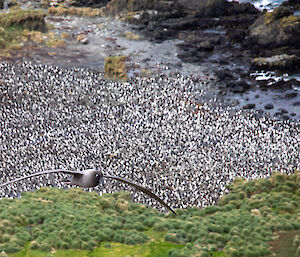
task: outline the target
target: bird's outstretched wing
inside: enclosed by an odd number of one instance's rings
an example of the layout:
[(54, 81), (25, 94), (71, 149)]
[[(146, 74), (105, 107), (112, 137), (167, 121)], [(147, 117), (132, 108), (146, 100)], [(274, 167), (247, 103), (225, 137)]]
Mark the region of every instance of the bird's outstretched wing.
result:
[(121, 177), (106, 175), (105, 175), (102, 177), (114, 179), (125, 183), (130, 185), (134, 187), (148, 195), (156, 200), (166, 207), (173, 213), (176, 215), (176, 212), (161, 199), (156, 195), (153, 193), (148, 189), (140, 185), (122, 178)]
[(36, 173), (23, 177), (15, 179), (0, 185), (0, 187), (2, 187), (12, 183), (16, 182), (33, 177), (46, 174), (53, 173), (64, 173), (74, 175), (82, 175), (85, 173), (81, 171), (73, 171), (61, 169), (56, 169), (54, 170), (48, 170)]

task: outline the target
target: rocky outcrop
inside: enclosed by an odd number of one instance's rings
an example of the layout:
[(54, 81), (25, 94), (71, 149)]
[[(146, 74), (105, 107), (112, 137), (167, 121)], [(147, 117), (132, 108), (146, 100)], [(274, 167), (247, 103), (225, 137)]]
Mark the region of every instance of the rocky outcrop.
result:
[[(145, 36), (154, 41), (161, 41), (171, 39), (179, 39), (183, 41), (177, 44), (177, 55), (183, 62), (208, 63), (216, 73), (223, 90), (241, 94), (254, 86), (256, 82), (249, 75), (250, 69), (295, 70), (299, 69), (300, 23), (300, 16), (292, 15), (299, 0), (289, 0), (287, 6), (283, 5), (272, 12), (261, 12), (249, 3), (240, 3), (235, 1), (219, 0), (175, 0), (171, 1), (153, 0), (112, 0), (107, 5), (104, 12), (110, 15), (118, 16), (125, 21), (136, 24), (138, 29), (145, 34)], [(231, 69), (230, 66), (238, 68)]]
[(255, 21), (254, 24), (250, 26), (250, 36), (253, 43), (263, 48), (272, 49), (284, 46), (290, 46), (288, 47), (298, 48), (300, 44), (300, 16), (294, 16), (292, 12), (288, 8), (282, 7), (277, 7), (274, 11), (270, 13), (266, 13)]
[(291, 55), (283, 54), (281, 55), (277, 55), (270, 57), (262, 57), (254, 58), (252, 62), (252, 68), (255, 69), (280, 70), (284, 70), (282, 71), (291, 70), (296, 70), (300, 68), (300, 58), (294, 55)]
[(72, 0), (69, 5), (71, 6), (80, 7), (85, 7), (100, 8), (105, 7), (109, 1), (110, 0)]

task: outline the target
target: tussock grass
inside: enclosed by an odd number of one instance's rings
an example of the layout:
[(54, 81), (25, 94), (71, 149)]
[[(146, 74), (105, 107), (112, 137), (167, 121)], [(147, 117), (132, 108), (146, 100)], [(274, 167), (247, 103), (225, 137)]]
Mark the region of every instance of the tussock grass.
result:
[(59, 6), (55, 7), (53, 6), (48, 8), (48, 13), (51, 15), (64, 16), (68, 16), (68, 15), (72, 16), (89, 17), (99, 17), (103, 16), (103, 12), (102, 9), (86, 7), (69, 7)]
[(45, 13), (41, 11), (25, 10), (15, 9), (11, 9), (9, 13), (0, 13), (0, 56), (10, 58), (12, 53), (13, 53), (22, 49), (21, 42), (26, 38), (24, 32), (25, 31), (32, 30), (44, 32), (47, 30), (46, 25), (44, 21)]
[[(45, 256), (54, 249), (56, 251), (52, 256), (129, 256), (225, 256), (229, 257), (242, 256), (270, 256), (274, 251), (281, 252), (279, 248), (273, 249), (270, 244), (273, 240), (277, 240), (280, 235), (283, 239), (283, 231), (288, 231), (287, 235), (293, 235), (288, 242), (293, 248), (295, 253), (299, 243), (300, 220), (299, 212), (300, 199), (299, 188), (300, 174), (296, 172), (293, 176), (276, 173), (268, 180), (264, 179), (249, 181), (237, 179), (229, 187), (231, 193), (221, 198), (219, 205), (201, 209), (191, 208), (184, 210), (177, 210), (177, 215), (161, 213), (151, 208), (147, 208), (143, 205), (131, 202), (129, 194), (122, 192), (100, 196), (94, 192), (85, 192), (80, 189), (74, 189), (64, 190), (52, 188), (42, 188), (34, 192), (25, 192), (20, 199), (1, 199), (0, 204), (0, 251), (13, 256)], [(126, 209), (119, 206), (126, 203)], [(286, 247), (283, 242), (281, 248)]]
[(121, 80), (123, 81), (128, 79), (127, 73), (126, 72), (126, 68), (125, 64), (126, 58), (125, 56), (110, 56), (105, 58), (105, 62), (104, 66), (105, 76), (108, 78), (117, 80)]

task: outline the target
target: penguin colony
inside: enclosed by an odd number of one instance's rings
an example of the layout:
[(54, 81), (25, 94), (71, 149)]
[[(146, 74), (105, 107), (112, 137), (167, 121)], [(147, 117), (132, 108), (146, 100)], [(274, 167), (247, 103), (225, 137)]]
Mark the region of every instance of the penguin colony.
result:
[[(141, 184), (150, 189), (173, 208), (202, 207), (216, 204), (220, 196), (228, 192), (226, 186), (236, 177), (251, 179), (269, 177), (273, 171), (291, 173), (300, 168), (300, 129), (299, 122), (275, 120), (266, 116), (259, 116), (253, 111), (238, 111), (228, 107), (222, 107), (213, 99), (199, 105), (195, 100), (204, 96), (207, 82), (192, 76), (184, 77), (180, 76), (174, 77), (158, 76), (133, 79), (124, 83), (105, 80), (101, 74), (93, 70), (74, 68), (65, 70), (45, 65), (36, 65), (29, 62), (14, 64), (3, 62), (0, 67), (0, 184), (13, 179), (45, 170), (61, 168), (71, 170), (100, 169), (104, 174), (120, 176)], [(64, 188), (69, 187), (62, 182), (66, 175), (49, 174), (16, 183), (0, 189), (0, 198), (19, 196), (21, 192), (45, 186)], [(128, 186), (117, 182), (112, 182), (104, 188), (100, 186), (94, 189), (101, 193), (110, 193), (121, 190), (129, 190), (134, 201), (162, 208), (158, 203)]]

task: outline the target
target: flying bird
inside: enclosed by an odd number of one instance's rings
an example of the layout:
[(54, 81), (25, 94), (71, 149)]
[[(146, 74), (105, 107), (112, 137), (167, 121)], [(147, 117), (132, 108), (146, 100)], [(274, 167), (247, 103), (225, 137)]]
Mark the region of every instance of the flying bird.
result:
[(69, 174), (73, 176), (69, 182), (65, 182), (71, 185), (75, 185), (86, 188), (90, 187), (94, 187), (101, 183), (104, 187), (105, 186), (103, 178), (107, 178), (116, 180), (125, 183), (134, 187), (148, 195), (153, 198), (159, 202), (173, 213), (176, 214), (176, 212), (161, 199), (156, 195), (146, 188), (140, 185), (133, 182), (117, 176), (104, 175), (101, 171), (94, 169), (90, 169), (82, 171), (73, 171), (61, 169), (57, 169), (53, 170), (48, 170), (36, 173), (23, 177), (15, 179), (0, 185), (0, 188), (10, 184), (23, 180), (33, 177), (51, 173), (64, 173)]

